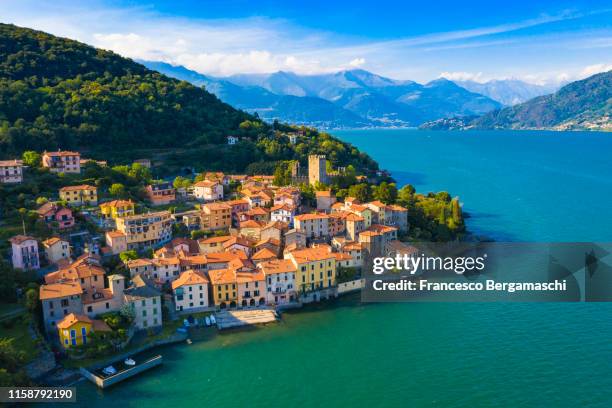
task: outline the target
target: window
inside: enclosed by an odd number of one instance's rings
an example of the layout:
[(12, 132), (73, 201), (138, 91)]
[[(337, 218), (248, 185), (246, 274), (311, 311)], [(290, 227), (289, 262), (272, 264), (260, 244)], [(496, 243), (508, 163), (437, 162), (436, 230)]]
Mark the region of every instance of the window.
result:
[(146, 310), (143, 310), (142, 312), (142, 316), (145, 317), (147, 316)]

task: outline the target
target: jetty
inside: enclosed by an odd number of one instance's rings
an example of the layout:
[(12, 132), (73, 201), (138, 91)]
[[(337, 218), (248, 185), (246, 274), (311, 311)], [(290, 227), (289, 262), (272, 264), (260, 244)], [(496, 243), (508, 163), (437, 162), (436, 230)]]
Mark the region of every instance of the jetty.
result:
[(158, 355), (140, 362), (136, 360), (136, 364), (131, 366), (124, 364), (124, 362), (120, 360), (110, 365), (116, 369), (115, 374), (107, 375), (102, 368), (93, 369), (89, 370), (81, 367), (80, 372), (83, 376), (98, 386), (103, 389), (118, 383), (159, 365), (162, 364), (162, 355)]
[(268, 308), (257, 308), (259, 309), (243, 310), (223, 311), (219, 312), (215, 315), (217, 320), (217, 326), (219, 330), (252, 325), (263, 324), (274, 322), (278, 319), (277, 314), (274, 309)]

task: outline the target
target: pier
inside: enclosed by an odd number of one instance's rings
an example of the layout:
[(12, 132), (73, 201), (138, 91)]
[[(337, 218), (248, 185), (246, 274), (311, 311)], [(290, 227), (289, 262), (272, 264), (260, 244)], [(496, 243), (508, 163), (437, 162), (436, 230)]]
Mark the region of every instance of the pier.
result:
[(118, 361), (111, 365), (118, 370), (115, 374), (109, 375), (104, 374), (103, 369), (99, 368), (90, 370), (84, 368), (80, 368), (81, 374), (86, 378), (91, 381), (99, 387), (103, 389), (132, 377), (145, 371), (162, 364), (162, 355), (158, 355), (141, 362), (136, 361), (136, 365), (132, 366), (125, 365), (122, 361)]
[(264, 308), (266, 309), (239, 310), (229, 311), (223, 311), (219, 312), (215, 315), (218, 329), (220, 330), (244, 326), (270, 323), (277, 321), (277, 313), (272, 309)]

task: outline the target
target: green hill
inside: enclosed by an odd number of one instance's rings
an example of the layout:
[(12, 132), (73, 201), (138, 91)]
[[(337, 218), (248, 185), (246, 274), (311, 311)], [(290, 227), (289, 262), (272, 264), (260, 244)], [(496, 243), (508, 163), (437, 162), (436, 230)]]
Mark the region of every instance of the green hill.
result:
[(597, 74), (583, 80), (573, 82), (563, 87), (554, 94), (537, 97), (521, 104), (485, 114), (471, 123), (468, 127), (475, 128), (494, 129), (498, 128), (511, 129), (537, 129), (576, 130), (580, 129), (591, 130), (612, 130), (612, 70), (604, 73)]
[(100, 146), (116, 148), (136, 146), (167, 147), (204, 142), (221, 142), (228, 132), (236, 130), (241, 122), (252, 117), (221, 102), (213, 95), (188, 83), (171, 79), (111, 52), (97, 49), (68, 39), (60, 38), (41, 32), (0, 23), (0, 144), (5, 151), (18, 152), (26, 149), (95, 147)]

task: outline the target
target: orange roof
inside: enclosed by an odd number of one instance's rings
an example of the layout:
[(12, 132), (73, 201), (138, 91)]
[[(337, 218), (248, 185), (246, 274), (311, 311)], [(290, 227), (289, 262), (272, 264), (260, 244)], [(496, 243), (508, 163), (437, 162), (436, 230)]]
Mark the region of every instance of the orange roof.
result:
[(140, 267), (149, 266), (153, 264), (153, 261), (149, 259), (136, 259), (134, 260), (129, 260), (127, 263), (127, 267), (130, 268), (135, 268)]
[(101, 267), (97, 258), (93, 256), (84, 255), (78, 258), (77, 260), (66, 267), (54, 272), (48, 274), (44, 277), (46, 283), (52, 283), (60, 281), (77, 281), (81, 279), (96, 276), (105, 276), (105, 270)]
[(352, 204), (350, 208), (352, 210), (358, 211), (360, 212), (368, 210), (370, 210), (367, 206), (358, 204)]
[(259, 228), (263, 227), (264, 224), (256, 221), (254, 220), (248, 220), (240, 223), (240, 228)]
[(360, 201), (355, 198), (356, 197), (352, 197), (348, 196), (350, 197), (346, 197), (344, 201), (347, 202), (357, 203)]
[(275, 274), (280, 273), (293, 272), (297, 271), (297, 267), (295, 265), (292, 261), (288, 259), (284, 259), (280, 260), (278, 259), (262, 262), (260, 265), (261, 270), (267, 275)]
[(220, 183), (213, 181), (205, 180), (203, 181), (198, 182), (194, 184), (193, 183), (193, 187), (197, 187), (208, 188), (213, 187), (218, 185)]
[(229, 236), (216, 236), (199, 240), (198, 242), (201, 244), (221, 243), (229, 240), (233, 237)]
[(303, 263), (317, 261), (325, 260), (333, 258), (335, 259), (335, 254), (331, 252), (329, 246), (321, 246), (319, 247), (302, 249), (293, 251), (289, 254), (299, 263)]
[(9, 239), (9, 240), (11, 243), (19, 245), (28, 240), (35, 240), (35, 238), (29, 236), (23, 235), (16, 235)]
[(238, 199), (234, 200), (224, 201), (223, 203), (231, 206), (240, 205), (248, 205), (248, 201), (243, 199)]
[(76, 314), (74, 313), (70, 313), (57, 323), (57, 327), (60, 329), (67, 329), (79, 322), (85, 323), (92, 324), (92, 319), (85, 315)]
[(263, 272), (258, 269), (252, 272), (237, 272), (236, 275), (236, 279), (237, 283), (242, 283), (259, 281), (263, 281), (265, 280), (265, 276)]
[(130, 200), (115, 200), (103, 203), (102, 203), (98, 206), (103, 207), (110, 207), (114, 208), (117, 207), (134, 206), (134, 203)]
[(21, 166), (23, 165), (23, 161), (21, 160), (16, 159), (12, 160), (0, 160), (0, 167), (6, 167)]
[(329, 218), (329, 215), (320, 213), (311, 213), (307, 214), (301, 214), (294, 217), (295, 220), (304, 221), (308, 220), (325, 219)]
[(409, 211), (406, 208), (398, 205), (393, 204), (389, 206), (393, 211), (405, 212)]
[(43, 156), (44, 155), (51, 156), (69, 156), (80, 155), (80, 153), (71, 151), (58, 151), (56, 152), (44, 152)]
[(173, 290), (180, 287), (187, 285), (191, 285), (208, 284), (209, 282), (208, 278), (203, 274), (192, 270), (188, 270), (180, 274), (179, 278), (172, 282), (172, 288)]
[(316, 197), (332, 197), (332, 193), (331, 190), (328, 190), (324, 191), (316, 191)]
[(272, 212), (280, 210), (283, 210), (291, 212), (295, 210), (295, 207), (285, 203), (277, 205), (276, 205), (271, 208), (270, 211)]
[(279, 247), (281, 243), (280, 242), (279, 240), (271, 237), (268, 237), (267, 239), (261, 240), (255, 244), (256, 247), (269, 243), (275, 246)]
[(113, 238), (125, 237), (125, 235), (123, 232), (116, 230), (112, 230), (114, 231), (107, 231), (106, 234), (108, 237)]
[(355, 222), (364, 221), (364, 218), (356, 214), (352, 213), (349, 214), (345, 216), (347, 221)]
[(252, 242), (245, 238), (240, 236), (236, 236), (232, 237), (223, 243), (223, 248), (227, 248), (235, 244), (244, 246), (249, 248), (252, 246)]
[(88, 185), (76, 185), (74, 186), (68, 186), (60, 188), (59, 192), (70, 191), (89, 190), (96, 190), (96, 187)]
[(226, 204), (223, 202), (214, 202), (212, 203), (205, 204), (201, 207), (204, 208), (208, 208), (208, 209), (213, 211), (218, 210), (231, 210), (231, 207)]
[(335, 253), (336, 259), (338, 261), (349, 260), (353, 259), (351, 255), (346, 253)]
[(63, 282), (59, 283), (53, 283), (40, 286), (39, 292), (39, 296), (40, 300), (54, 299), (59, 298), (82, 294), (82, 289), (79, 283), (75, 282)]
[(267, 248), (263, 248), (255, 253), (252, 257), (253, 260), (258, 260), (276, 258), (277, 256), (274, 252)]
[(288, 224), (284, 222), (280, 221), (272, 221), (265, 225), (266, 226), (262, 229), (266, 230), (271, 228), (275, 228), (282, 231), (288, 229)]
[(376, 201), (372, 201), (369, 203), (367, 203), (376, 207), (383, 208), (387, 208), (387, 205), (381, 202), (382, 201), (374, 200)]
[(243, 252), (239, 250), (234, 251), (219, 252), (207, 254), (206, 257), (208, 263), (227, 263), (237, 258), (246, 259), (247, 255)]
[(43, 245), (46, 246), (51, 246), (63, 241), (61, 238), (57, 237), (50, 237), (42, 242)]
[(270, 212), (268, 210), (262, 207), (255, 207), (246, 212), (246, 214), (253, 215), (266, 215)]
[(236, 274), (234, 270), (228, 269), (215, 269), (213, 270), (209, 270), (208, 273), (210, 281), (213, 285), (236, 283)]

